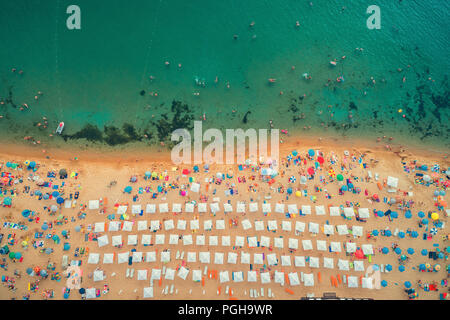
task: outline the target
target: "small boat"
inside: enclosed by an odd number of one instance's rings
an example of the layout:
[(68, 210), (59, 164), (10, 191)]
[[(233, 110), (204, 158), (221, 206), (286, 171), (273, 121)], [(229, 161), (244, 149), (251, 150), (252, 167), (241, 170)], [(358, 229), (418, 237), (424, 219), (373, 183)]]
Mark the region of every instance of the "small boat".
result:
[(62, 134), (62, 132), (64, 128), (64, 122), (60, 122), (56, 130), (57, 135), (58, 134)]
[(277, 80), (273, 78), (269, 78), (268, 81), (271, 83), (275, 83), (276, 81)]
[(335, 61), (330, 61), (330, 64), (334, 66), (338, 65), (337, 64), (337, 62)]

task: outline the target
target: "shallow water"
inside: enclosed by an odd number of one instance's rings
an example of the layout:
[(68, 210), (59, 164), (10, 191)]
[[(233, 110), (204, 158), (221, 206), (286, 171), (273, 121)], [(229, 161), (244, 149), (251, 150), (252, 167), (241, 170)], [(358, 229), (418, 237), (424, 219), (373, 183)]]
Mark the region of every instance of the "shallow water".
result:
[[(154, 143), (168, 138), (171, 129), (188, 126), (206, 114), (205, 128), (268, 128), (270, 119), (276, 128), (302, 132), (304, 127), (311, 126), (307, 133), (360, 137), (394, 136), (396, 141), (431, 145), (448, 149), (450, 142), (448, 93), (450, 2), (437, 0), (414, 1), (378, 0), (382, 15), (381, 30), (369, 30), (366, 26), (366, 9), (373, 1), (348, 1), (343, 11), (341, 1), (308, 1), (298, 0), (196, 1), (164, 0), (104, 1), (78, 0), (82, 15), (82, 30), (67, 30), (66, 25), (66, 9), (73, 1), (19, 0), (0, 3), (0, 100), (7, 102), (0, 107), (0, 132), (5, 139), (22, 139), (26, 134), (58, 146), (76, 143), (78, 137), (101, 138), (99, 142), (115, 145), (137, 140)], [(61, 137), (48, 138), (61, 120), (65, 122), (65, 140)], [(177, 108), (172, 108), (173, 99), (188, 107), (174, 118)], [(49, 121), (48, 129), (43, 129), (35, 126), (45, 115)], [(205, 81), (205, 87), (196, 85), (195, 77)], [(39, 90), (44, 93), (37, 102), (33, 98)], [(25, 72), (21, 75), (10, 72), (13, 67)], [(313, 77), (310, 81), (301, 77), (305, 71)], [(337, 83), (335, 78), (344, 75), (345, 82)], [(94, 130), (80, 132), (89, 123)], [(329, 61), (336, 58), (338, 62), (336, 67), (331, 66)], [(20, 112), (20, 105), (27, 103), (30, 107)], [(269, 85), (268, 78), (277, 78), (276, 83)], [(122, 128), (124, 123), (130, 124), (127, 133)], [(159, 97), (151, 96), (149, 92), (157, 92)], [(364, 47), (363, 53), (354, 49)], [(159, 121), (167, 114), (167, 121)], [(294, 25), (298, 19), (300, 27)]]

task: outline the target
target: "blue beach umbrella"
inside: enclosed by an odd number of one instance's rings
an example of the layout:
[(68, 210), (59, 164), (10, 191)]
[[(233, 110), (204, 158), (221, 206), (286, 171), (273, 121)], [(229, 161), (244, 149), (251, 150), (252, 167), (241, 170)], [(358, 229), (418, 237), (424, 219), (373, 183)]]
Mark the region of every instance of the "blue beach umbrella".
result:
[(419, 271), (426, 270), (426, 268), (425, 263), (424, 265), (423, 263), (419, 265)]
[(422, 218), (422, 222), (425, 226), (426, 225), (429, 223), (428, 219), (424, 218), (423, 220)]
[(342, 191), (347, 191), (348, 189), (349, 188), (345, 185), (344, 184), (341, 188)]
[(385, 236), (390, 237), (392, 234), (393, 233), (389, 230), (386, 230), (385, 232)]
[(48, 226), (45, 222), (41, 227), (41, 229), (45, 231), (46, 230), (48, 229)]
[(378, 211), (377, 212), (377, 216), (382, 217), (384, 216), (384, 212), (380, 210)]
[(401, 265), (400, 265), (398, 269), (400, 272), (404, 272), (405, 270), (405, 266)]
[(6, 197), (5, 199), (4, 197), (3, 203), (5, 206), (9, 206), (12, 205), (12, 198), (8, 197)]
[(383, 247), (382, 249), (382, 253), (384, 254), (388, 254), (389, 253), (389, 249), (387, 247)]
[(293, 152), (292, 150), (292, 154), (294, 157), (298, 155), (298, 153), (295, 149)]
[(446, 252), (449, 253), (450, 253), (450, 246), (447, 246), (446, 248)]
[(68, 292), (64, 293), (64, 297), (63, 295), (64, 299), (68, 299), (69, 298), (69, 294), (67, 293)]
[(379, 265), (375, 264), (372, 266), (372, 269), (375, 271), (380, 270), (380, 269)]
[(204, 166), (204, 170), (209, 170), (209, 164), (205, 164)]
[(199, 173), (199, 168), (196, 164), (193, 168), (193, 171), (197, 173), (198, 171)]
[(27, 209), (22, 211), (22, 216), (26, 218), (29, 217), (29, 216), (31, 212), (31, 211)]
[(63, 247), (63, 250), (66, 251), (70, 250), (70, 244), (69, 243), (65, 243)]
[(313, 149), (309, 149), (308, 152), (309, 156), (312, 157), (315, 155), (315, 151)]
[(288, 188), (287, 191), (288, 194), (292, 194), (293, 191), (292, 188)]
[(146, 171), (145, 174), (145, 175), (147, 178), (151, 177), (151, 172), (150, 171)]
[(405, 287), (409, 289), (411, 286), (411, 282), (409, 281), (405, 281), (404, 283)]
[(29, 165), (30, 168), (35, 168), (36, 164), (36, 162), (35, 161), (31, 161)]
[(15, 252), (15, 259), (20, 259), (22, 256), (23, 255), (19, 252)]
[(422, 256), (426, 256), (428, 253), (427, 249), (422, 249), (421, 252)]
[(394, 252), (397, 254), (401, 254), (402, 250), (398, 247), (396, 248), (395, 248)]
[(399, 232), (398, 235), (399, 238), (403, 239), (405, 237), (405, 233), (403, 232)]
[(29, 267), (29, 268), (26, 269), (26, 273), (29, 275), (31, 275), (33, 273), (33, 269)]
[(394, 211), (392, 212), (390, 213), (392, 214), (390, 214), (392, 218), (398, 218), (398, 213)]
[(387, 264), (385, 268), (387, 271), (392, 271), (393, 269), (392, 265), (388, 264)]
[(35, 193), (35, 195), (39, 195), (38, 196), (42, 194), (43, 193), (39, 190), (36, 190)]
[(44, 269), (40, 271), (40, 275), (43, 277), (47, 276), (48, 274), (48, 272)]
[(125, 186), (124, 192), (127, 193), (131, 193), (132, 189), (132, 187), (131, 186), (127, 186), (126, 188)]
[(67, 234), (67, 230), (62, 230), (61, 232), (62, 236), (66, 236)]
[(444, 257), (444, 253), (442, 252), (441, 252), (438, 254), (438, 258), (441, 259), (445, 258)]
[(53, 197), (58, 197), (59, 196), (59, 192), (57, 191), (53, 191), (52, 194)]
[(400, 259), (403, 261), (406, 261), (407, 259), (406, 255), (401, 255)]
[(374, 236), (378, 236), (379, 235), (379, 231), (375, 229), (375, 230), (372, 231), (372, 235)]
[(382, 280), (381, 283), (382, 287), (386, 287), (388, 284), (389, 283), (385, 280)]
[(53, 234), (52, 240), (56, 242), (60, 240), (59, 236), (55, 234), (54, 236)]
[(65, 202), (64, 198), (60, 197), (58, 197), (56, 201), (57, 201), (58, 204), (63, 204)]
[(81, 227), (82, 226), (79, 225), (75, 226), (75, 230), (76, 232), (80, 232), (81, 231)]
[(408, 248), (407, 251), (407, 253), (411, 255), (415, 253), (413, 252), (415, 252), (413, 248)]
[(421, 211), (418, 212), (418, 217), (421, 218), (423, 218), (425, 215), (425, 213)]
[(418, 237), (418, 232), (416, 231), (412, 231), (411, 233), (411, 237), (416, 238)]
[(43, 199), (46, 200), (48, 200), (50, 196), (49, 197), (49, 193), (48, 195), (47, 193), (43, 195)]
[(409, 210), (405, 212), (405, 218), (410, 219), (412, 218), (412, 215), (411, 210), (410, 212)]

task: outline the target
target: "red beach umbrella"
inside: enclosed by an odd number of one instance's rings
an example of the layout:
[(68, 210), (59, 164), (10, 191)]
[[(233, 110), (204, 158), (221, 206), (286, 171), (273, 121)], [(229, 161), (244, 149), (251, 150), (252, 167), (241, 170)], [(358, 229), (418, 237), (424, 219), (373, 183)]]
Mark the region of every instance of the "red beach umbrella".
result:
[(321, 156), (320, 155), (317, 159), (318, 162), (322, 165), (324, 162), (324, 158)]
[(313, 167), (309, 167), (308, 170), (307, 170), (310, 175), (313, 175), (315, 173), (315, 169)]

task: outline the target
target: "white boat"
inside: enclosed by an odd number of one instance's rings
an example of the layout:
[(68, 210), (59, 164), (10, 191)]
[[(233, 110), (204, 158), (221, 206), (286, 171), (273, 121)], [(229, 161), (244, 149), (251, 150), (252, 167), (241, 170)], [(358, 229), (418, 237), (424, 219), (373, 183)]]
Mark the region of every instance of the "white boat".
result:
[(57, 135), (58, 134), (62, 134), (62, 132), (64, 128), (64, 122), (60, 122), (56, 130)]

